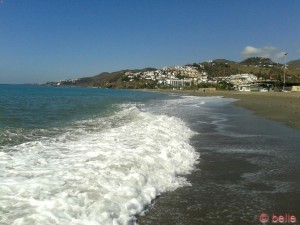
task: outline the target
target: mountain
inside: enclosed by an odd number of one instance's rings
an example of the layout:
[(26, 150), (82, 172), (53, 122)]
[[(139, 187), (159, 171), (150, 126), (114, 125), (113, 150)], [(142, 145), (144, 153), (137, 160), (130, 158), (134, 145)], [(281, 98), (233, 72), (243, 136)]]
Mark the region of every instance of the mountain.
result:
[[(127, 72), (135, 73), (147, 71), (153, 71), (158, 70), (155, 68), (143, 68), (145, 69), (141, 69), (129, 70), (131, 69), (117, 71), (115, 72), (103, 72), (95, 76), (91, 77), (86, 77), (80, 78), (76, 80), (68, 80), (62, 81), (61, 80), (60, 85), (67, 86), (71, 86), (92, 87), (96, 87), (117, 88), (127, 88), (122, 79)], [(129, 88), (133, 88), (135, 87), (131, 87)]]
[[(136, 89), (137, 88), (154, 88), (161, 83), (161, 80), (165, 78), (168, 72), (154, 68), (146, 68), (142, 69), (130, 69), (113, 72), (104, 72), (91, 77), (85, 77), (77, 79), (60, 81), (58, 82), (49, 82), (44, 85), (61, 86), (69, 86), (92, 87)], [(205, 62), (195, 63), (184, 65), (187, 66), (194, 67), (189, 71), (196, 70), (200, 74), (208, 75), (208, 79), (214, 80), (223, 77), (227, 77), (231, 75), (247, 73), (256, 75), (260, 80), (267, 80), (271, 77), (282, 81), (284, 72), (282, 64), (275, 63), (270, 58), (252, 57), (240, 62), (240, 63), (224, 59), (217, 59)], [(286, 71), (288, 82), (293, 83), (300, 83), (300, 59), (288, 62), (289, 67)], [(156, 74), (154, 76), (163, 75), (158, 79), (151, 78), (151, 75), (146, 74)], [(181, 75), (180, 66), (177, 72)], [(194, 72), (190, 73), (194, 76)], [(149, 71), (156, 71), (155, 73)]]
[(216, 63), (233, 64), (237, 64), (235, 63), (237, 62), (229, 60), (225, 59), (216, 59), (212, 61)]
[(287, 64), (289, 67), (290, 68), (296, 69), (300, 69), (300, 59), (296, 60), (295, 60), (287, 62)]
[[(283, 77), (283, 65), (278, 63), (273, 62), (270, 58), (256, 57), (252, 57), (246, 59), (239, 63), (238, 63), (224, 59), (218, 59), (207, 62), (201, 63), (203, 65), (205, 70), (210, 78), (217, 77), (225, 77), (236, 74), (240, 74), (247, 73), (256, 75), (259, 79), (266, 80), (271, 78), (269, 77), (276, 78), (282, 81)], [(288, 78), (288, 82), (292, 83), (296, 83), (300, 81), (300, 70), (295, 69), (295, 67), (300, 68), (300, 60), (296, 60), (291, 63), (292, 67), (289, 66), (288, 70), (285, 72)]]
[(250, 57), (245, 60), (240, 62), (240, 64), (251, 66), (262, 66), (277, 65), (277, 63), (273, 62), (270, 58), (256, 57)]

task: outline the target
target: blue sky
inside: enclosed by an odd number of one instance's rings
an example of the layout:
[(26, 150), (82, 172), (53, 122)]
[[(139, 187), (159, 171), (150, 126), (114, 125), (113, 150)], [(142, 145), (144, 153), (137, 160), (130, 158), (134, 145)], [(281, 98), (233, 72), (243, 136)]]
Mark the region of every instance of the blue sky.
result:
[(42, 82), (96, 75), (105, 71), (110, 72), (123, 69), (131, 69), (149, 67), (161, 68), (165, 66), (178, 65), (221, 58), (239, 61), (251, 56), (266, 56), (283, 63), (283, 53), (288, 51), (288, 60), (300, 59), (300, 1), (296, 0), (162, 0), (32, 0), (0, 0), (0, 83)]

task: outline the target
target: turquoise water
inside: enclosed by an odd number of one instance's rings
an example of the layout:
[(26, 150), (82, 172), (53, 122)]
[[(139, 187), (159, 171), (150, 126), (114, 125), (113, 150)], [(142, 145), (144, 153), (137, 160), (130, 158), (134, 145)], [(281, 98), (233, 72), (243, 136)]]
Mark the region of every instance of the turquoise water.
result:
[[(32, 86), (0, 85), (0, 224), (8, 225), (25, 224), (31, 225), (38, 224), (102, 224), (136, 224), (135, 216), (145, 210), (160, 193), (173, 190), (190, 184), (183, 175), (191, 172), (199, 156), (188, 142), (195, 133), (179, 118), (168, 115), (160, 110), (168, 101), (179, 97), (162, 94), (137, 91), (94, 89), (42, 87)], [(179, 105), (173, 105), (164, 109), (174, 110)]]
[(1, 128), (9, 127), (38, 128), (47, 127), (67, 123), (73, 120), (86, 118), (96, 116), (105, 116), (112, 112), (115, 104), (128, 103), (134, 102), (139, 103), (150, 100), (154, 98), (161, 99), (166, 97), (164, 95), (157, 93), (138, 92), (122, 90), (94, 89), (80, 88), (59, 88), (32, 86), (10, 85), (0, 85), (0, 107), (1, 113), (0, 122)]
[(72, 122), (83, 120), (109, 116), (111, 114), (121, 109), (119, 105), (126, 104), (142, 104), (153, 99), (163, 99), (167, 96), (157, 93), (138, 92), (122, 90), (95, 89), (79, 88), (61, 88), (17, 85), (0, 85), (0, 144), (6, 143), (19, 144), (24, 141), (32, 140), (39, 137), (41, 129), (45, 133), (53, 134), (53, 128), (56, 132), (60, 132), (60, 128), (68, 126), (72, 126)]

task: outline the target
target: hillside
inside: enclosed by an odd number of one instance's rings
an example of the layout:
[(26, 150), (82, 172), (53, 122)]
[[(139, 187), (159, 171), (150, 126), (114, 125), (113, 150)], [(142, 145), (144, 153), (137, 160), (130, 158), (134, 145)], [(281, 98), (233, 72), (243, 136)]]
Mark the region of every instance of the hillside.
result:
[(296, 60), (295, 60), (287, 62), (287, 65), (290, 67), (288, 68), (296, 69), (300, 69), (300, 59)]
[[(236, 74), (241, 74), (245, 73), (252, 74), (256, 75), (259, 79), (266, 80), (271, 79), (281, 81), (283, 81), (283, 65), (273, 62), (270, 58), (255, 57), (251, 57), (239, 63), (223, 59), (213, 60), (209, 62), (204, 62), (197, 65), (203, 65), (205, 70), (210, 78), (219, 77), (225, 77)], [(296, 60), (291, 62), (291, 64), (286, 71), (286, 76), (287, 82), (292, 83), (300, 83), (300, 69), (295, 69), (295, 67), (300, 68), (299, 64), (300, 60)], [(196, 65), (195, 63), (190, 65)]]
[[(91, 87), (96, 87), (115, 88), (138, 88), (138, 85), (134, 82), (133, 82), (128, 85), (128, 83), (124, 82), (123, 83), (126, 72), (136, 73), (146, 71), (153, 71), (157, 69), (153, 68), (145, 68), (143, 69), (128, 70), (124, 70), (108, 73), (110, 72), (103, 72), (99, 74), (92, 77), (85, 77), (74, 80), (66, 80), (59, 82), (61, 86), (70, 86)], [(53, 81), (46, 84), (48, 85), (52, 85)], [(139, 85), (143, 85), (143, 82), (139, 82)]]
[(237, 62), (225, 59), (214, 59), (213, 62), (217, 63), (232, 64), (236, 64)]
[(128, 72), (135, 73), (146, 71), (150, 71), (157, 70), (154, 68), (143, 68), (145, 69), (127, 70), (123, 70), (115, 72), (109, 73), (108, 72), (102, 73), (91, 78), (93, 83), (92, 87), (93, 86), (98, 87), (117, 88), (137, 88), (135, 83), (133, 82), (129, 87), (128, 85), (125, 81), (124, 83), (125, 74)]
[(250, 57), (252, 58), (247, 58), (247, 59), (241, 62), (240, 63), (240, 64), (245, 65), (252, 66), (269, 67), (276, 65), (278, 64), (274, 62), (269, 58), (257, 57)]
[[(199, 83), (219, 81), (226, 77), (237, 74), (253, 74), (257, 76), (259, 80), (271, 80), (279, 82), (282, 82), (284, 78), (284, 72), (283, 65), (273, 62), (270, 58), (252, 57), (239, 63), (224, 59), (218, 59), (207, 62), (188, 64), (184, 66), (170, 67), (169, 70), (152, 68), (148, 68), (131, 70), (130, 69), (113, 72), (104, 72), (92, 77), (87, 77), (71, 80), (67, 80), (56, 82), (50, 82), (45, 85), (60, 86), (58, 85), (67, 86), (94, 87), (113, 88), (127, 88), (131, 89), (142, 88), (152, 88), (159, 87), (161, 88), (168, 87), (166, 79), (172, 79), (176, 78), (183, 79), (191, 79), (191, 77), (197, 79)], [(289, 67), (285, 72), (287, 83), (300, 83), (300, 69), (294, 69), (296, 68), (300, 68), (300, 60), (295, 60), (288, 63)], [(206, 81), (203, 81), (203, 76), (207, 76)]]

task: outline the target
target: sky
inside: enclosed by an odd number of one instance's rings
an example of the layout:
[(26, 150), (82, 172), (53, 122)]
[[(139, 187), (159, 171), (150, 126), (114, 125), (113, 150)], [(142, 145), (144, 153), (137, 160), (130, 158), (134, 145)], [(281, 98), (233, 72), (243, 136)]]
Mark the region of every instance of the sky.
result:
[(284, 63), (284, 55), (287, 51), (287, 61), (291, 60), (300, 59), (300, 0), (146, 0), (27, 0), (0, 0), (0, 83), (38, 83), (98, 75), (102, 72), (111, 72), (124, 69), (139, 69), (147, 67), (161, 68), (167, 66), (184, 65), (190, 63), (197, 63), (222, 58), (237, 61), (241, 61), (249, 57), (256, 56), (269, 57), (278, 62)]

